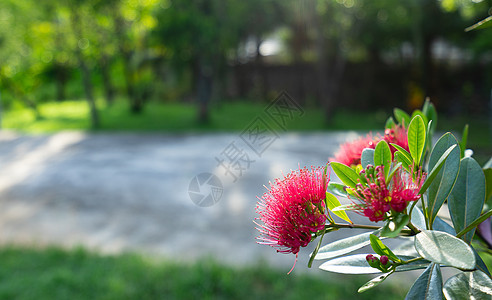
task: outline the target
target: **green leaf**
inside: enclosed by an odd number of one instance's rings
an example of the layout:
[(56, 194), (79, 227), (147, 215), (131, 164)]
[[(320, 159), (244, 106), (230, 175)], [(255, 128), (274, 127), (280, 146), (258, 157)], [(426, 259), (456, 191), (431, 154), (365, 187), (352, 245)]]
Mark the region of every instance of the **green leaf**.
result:
[(422, 111), (429, 121), (430, 123), (431, 119), (433, 121), (431, 126), (430, 129), (430, 133), (431, 135), (435, 132), (436, 124), (437, 126), (438, 117), (437, 112), (434, 105), (428, 100), (430, 99), (426, 99)]
[(399, 124), (404, 124), (406, 127), (410, 122), (410, 116), (404, 111), (398, 108), (395, 108), (394, 110), (394, 114), (396, 119)]
[(357, 173), (351, 168), (343, 164), (336, 162), (331, 162), (331, 166), (333, 170), (338, 177), (345, 185), (350, 187), (352, 188), (356, 188), (357, 181), (359, 177)]
[(392, 238), (397, 237), (403, 228), (407, 225), (410, 218), (408, 215), (404, 214), (399, 214), (397, 217), (387, 222), (383, 227), (381, 232), (381, 236)]
[(333, 182), (329, 182), (331, 183), (328, 183), (327, 189), (335, 195), (337, 196), (348, 197), (348, 194), (346, 190), (346, 186), (344, 184)]
[(400, 146), (396, 144), (392, 143), (390, 145), (397, 149), (399, 152), (407, 158), (411, 165), (412, 158), (411, 155), (407, 150)]
[(354, 224), (353, 223), (347, 215), (345, 211), (333, 211), (333, 209), (341, 205), (339, 201), (334, 195), (329, 192), (326, 192), (326, 204), (329, 210), (342, 219), (352, 224)]
[(459, 237), (458, 238), (462, 236), (468, 232), (469, 231), (473, 229), (484, 221), (492, 216), (492, 210), (489, 210), (486, 212), (469, 224), (455, 236)]
[(471, 247), (463, 241), (445, 232), (429, 230), (424, 230), (415, 236), (415, 247), (418, 253), (424, 258), (435, 263), (454, 267), (467, 270), (474, 270), (476, 263), (474, 253)]
[(483, 166), (483, 170), (486, 178), (486, 202), (488, 203), (492, 198), (492, 158)]
[(370, 148), (364, 148), (361, 155), (361, 165), (364, 170), (367, 166), (368, 165), (375, 165), (374, 158), (374, 156), (375, 150)]
[(473, 272), (463, 272), (456, 275), (447, 280), (444, 286), (443, 291), (445, 296), (447, 300), (476, 299), (492, 299), (492, 280), (484, 273), (478, 270)]
[(411, 300), (413, 299), (418, 300), (424, 299), (429, 300), (437, 300), (443, 298), (442, 285), (443, 287), (442, 276), (439, 265), (434, 263), (431, 263), (415, 282), (407, 294), (405, 300)]
[(483, 167), (484, 169), (488, 168), (492, 168), (492, 159), (491, 157)]
[(370, 244), (370, 234), (378, 234), (378, 230), (373, 232), (369, 232), (341, 239), (324, 246), (320, 248), (315, 258), (316, 260), (329, 259), (335, 257), (352, 252), (366, 246)]
[(387, 142), (383, 140), (382, 140), (376, 145), (374, 153), (374, 162), (375, 166), (383, 166), (385, 177), (386, 179), (388, 175), (390, 170), (390, 169), (392, 158), (392, 156), (391, 151)]
[(468, 131), (469, 127), (467, 123), (463, 129), (462, 138), (459, 144), (460, 146), (461, 154), (461, 158), (464, 158), (464, 156), (466, 148), (468, 135)]
[[(428, 191), (428, 206), (429, 224), (432, 224), (440, 208), (450, 193), (455, 183), (460, 167), (460, 153), (458, 147), (455, 147), (450, 153), (443, 165), (440, 171), (436, 174), (435, 178), (429, 186)], [(459, 143), (452, 134), (448, 132), (440, 138), (432, 150), (429, 160), (429, 169), (433, 169), (447, 149), (453, 145), (457, 145)]]
[(492, 16), (489, 16), (483, 20), (465, 29), (466, 32), (473, 30), (483, 29), (492, 27)]
[[(427, 260), (422, 259), (413, 262), (402, 265), (396, 267), (396, 272), (401, 272), (414, 270), (426, 268), (431, 263)], [(414, 258), (416, 257), (408, 256), (398, 256), (403, 260), (415, 259)]]
[(485, 175), (486, 185), (486, 202), (489, 202), (492, 198), (492, 168), (486, 168), (488, 169), (483, 169), (484, 175)]
[(394, 120), (393, 117), (390, 116), (387, 120), (385, 124), (385, 129), (390, 129), (394, 127), (396, 125)]
[[(454, 227), (458, 233), (477, 219), (480, 215), (485, 201), (485, 176), (479, 164), (472, 157), (466, 157), (461, 160), (461, 164), (459, 174), (453, 189), (448, 198), (448, 207)], [(470, 243), (474, 234), (475, 230), (474, 228), (462, 237), (464, 241)]]
[[(321, 264), (319, 268), (326, 271), (344, 274), (376, 274), (381, 272), (377, 269), (370, 266), (366, 260), (366, 256), (369, 254), (356, 254), (354, 255), (344, 256), (333, 259)], [(429, 262), (423, 260), (419, 260), (414, 262), (403, 265), (396, 267), (396, 272), (413, 270), (427, 267)], [(402, 260), (409, 260), (415, 257), (400, 256)]]
[(445, 162), (448, 157), (453, 150), (453, 149), (457, 147), (457, 145), (452, 145), (443, 153), (431, 171), (428, 175), (419, 192), (422, 195), (427, 189), (439, 173)]
[(445, 232), (454, 236), (456, 236), (456, 232), (454, 228), (444, 221), (439, 217), (436, 217), (434, 221), (433, 228), (433, 230)]
[(382, 242), (376, 235), (372, 234), (370, 236), (370, 240), (371, 246), (375, 252), (379, 255), (385, 255), (390, 259), (397, 262), (400, 262), (400, 259), (385, 245)]
[(409, 125), (407, 134), (410, 153), (416, 165), (420, 165), (423, 154), (425, 144), (426, 140), (426, 130), (425, 126), (424, 121), (420, 115), (416, 115), (411, 121)]
[(388, 272), (390, 273), (385, 273), (375, 278), (374, 278), (366, 283), (358, 289), (358, 293), (361, 293), (366, 291), (375, 287), (381, 283), (388, 277), (395, 272)]
[(427, 124), (427, 134), (424, 149), (424, 156), (427, 151), (427, 150), (432, 144), (432, 136), (431, 129), (433, 121), (431, 119)]
[(366, 260), (367, 254), (358, 254), (354, 255), (345, 256), (341, 257), (330, 260), (320, 265), (319, 268), (326, 271), (345, 274), (376, 274), (381, 272), (377, 269), (370, 266)]
[(392, 178), (396, 172), (402, 165), (401, 161), (400, 163), (399, 161), (397, 164), (392, 166), (390, 171), (387, 177), (386, 178), (386, 185), (390, 185), (389, 184)]
[(332, 209), (332, 212), (344, 211), (349, 210), (349, 211), (353, 210), (357, 210), (358, 209), (357, 205), (353, 204), (344, 204), (346, 205), (341, 205), (336, 207)]
[(486, 265), (477, 252), (472, 248), (474, 251), (476, 262), (476, 269), (481, 271), (488, 275), (490, 278), (490, 273)]
[(411, 221), (414, 226), (421, 230), (425, 230), (426, 229), (426, 225), (425, 218), (422, 211), (417, 207), (414, 207), (411, 214)]
[(425, 127), (426, 125), (427, 127), (428, 122), (429, 122), (427, 118), (423, 112), (417, 109), (418, 110), (414, 110), (411, 116), (411, 120), (412, 119), (416, 116), (418, 115), (419, 116), (423, 119)]
[(412, 163), (412, 161), (407, 159), (407, 157), (399, 151), (398, 151), (394, 153), (395, 157), (395, 160), (400, 163), (401, 163), (404, 168), (409, 172), (411, 171), (410, 167)]

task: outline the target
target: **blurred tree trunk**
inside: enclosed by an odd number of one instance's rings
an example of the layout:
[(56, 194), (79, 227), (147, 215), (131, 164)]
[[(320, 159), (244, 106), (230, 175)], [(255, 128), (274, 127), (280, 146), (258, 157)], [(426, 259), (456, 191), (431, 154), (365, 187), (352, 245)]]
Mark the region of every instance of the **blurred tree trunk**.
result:
[[(318, 95), (323, 106), (326, 122), (330, 123), (336, 108), (336, 99), (338, 95), (346, 63), (342, 53), (339, 48), (338, 41), (334, 41), (335, 46), (333, 50), (335, 54), (332, 62), (332, 66), (330, 67), (328, 62), (326, 42), (320, 15), (316, 8), (317, 1), (312, 0), (309, 2), (311, 7), (310, 11), (312, 16), (311, 20), (316, 33), (315, 44), (316, 52), (317, 56), (316, 69), (318, 81), (317, 83)], [(328, 9), (325, 18), (330, 18)]]
[(201, 124), (205, 124), (210, 121), (209, 112), (209, 105), (211, 97), (212, 92), (213, 80), (213, 73), (212, 68), (205, 63), (201, 61), (199, 68), (197, 76), (197, 85), (196, 89), (199, 108), (198, 113), (198, 122)]
[(436, 31), (435, 24), (440, 22), (442, 14), (438, 1), (431, 1), (420, 0), (415, 3), (414, 8), (416, 19), (414, 27), (414, 37), (417, 50), (418, 61), (417, 66), (417, 74), (424, 96), (432, 96), (434, 92), (432, 81), (434, 73), (434, 65), (432, 55), (432, 46), (436, 38)]
[[(75, 53), (81, 70), (84, 89), (89, 107), (90, 111), (91, 127), (93, 129), (99, 128), (100, 124), (98, 112), (96, 107), (94, 98), (93, 93), (93, 88), (91, 80), (91, 72), (85, 61), (82, 51), (77, 44), (75, 48)], [(71, 24), (76, 38), (78, 39), (82, 37), (81, 19), (80, 18), (79, 11), (76, 6), (71, 6)]]
[(107, 54), (102, 54), (100, 61), (100, 67), (105, 96), (106, 102), (106, 103), (108, 107), (112, 105), (114, 101), (114, 88), (111, 81), (110, 70), (109, 58), (108, 58)]
[(68, 71), (66, 67), (58, 63), (55, 63), (54, 68), (56, 88), (56, 100), (60, 102), (66, 99), (66, 92), (65, 94), (67, 80), (68, 78)]
[(125, 30), (126, 26), (122, 15), (118, 8), (113, 10), (113, 15), (115, 22), (115, 32), (117, 37), (118, 43), (118, 47), (123, 60), (124, 77), (125, 79), (126, 91), (130, 106), (130, 111), (135, 114), (141, 113), (143, 109), (143, 102), (139, 96), (136, 93), (134, 78), (134, 71), (131, 64), (132, 58), (132, 53), (125, 44), (127, 40), (125, 36)]
[(255, 63), (255, 67), (257, 75), (258, 82), (260, 93), (262, 99), (258, 100), (265, 101), (269, 101), (268, 97), (269, 85), (266, 67), (264, 63), (263, 55), (262, 55), (260, 50), (262, 42), (263, 42), (260, 36), (256, 34), (255, 39), (256, 46)]

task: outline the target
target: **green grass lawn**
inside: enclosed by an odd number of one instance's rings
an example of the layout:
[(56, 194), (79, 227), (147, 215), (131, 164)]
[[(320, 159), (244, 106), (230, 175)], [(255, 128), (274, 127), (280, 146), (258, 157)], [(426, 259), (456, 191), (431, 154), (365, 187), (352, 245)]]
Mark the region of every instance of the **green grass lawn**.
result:
[(145, 257), (135, 254), (125, 254), (114, 256), (103, 256), (80, 249), (71, 250), (10, 248), (0, 249), (0, 299), (187, 299), (365, 299), (378, 300), (402, 299), (407, 291), (385, 283), (378, 287), (362, 294), (357, 294), (358, 287), (364, 283), (364, 279), (356, 276), (337, 277), (328, 273), (324, 276), (294, 273), (290, 275), (261, 265), (239, 268), (229, 267), (205, 259), (193, 264), (184, 264)]
[[(211, 106), (210, 123), (201, 125), (197, 121), (197, 105), (176, 103), (160, 104), (151, 102), (146, 105), (142, 113), (137, 115), (130, 113), (126, 102), (120, 100), (110, 107), (106, 107), (102, 101), (98, 102), (101, 124), (99, 131), (142, 131), (165, 132), (191, 132), (242, 131), (256, 118), (260, 117), (275, 129), (280, 129), (265, 113), (266, 104), (241, 101), (227, 102)], [(29, 133), (48, 133), (63, 130), (90, 130), (88, 107), (86, 101), (65, 101), (40, 104), (39, 109), (42, 119), (36, 120), (33, 112), (26, 108), (19, 108), (5, 112), (2, 121), (2, 128), (16, 130)], [(323, 111), (319, 109), (305, 109), (303, 116), (295, 116), (286, 123), (289, 130), (297, 131), (356, 130), (364, 131), (375, 130), (382, 130), (390, 112), (377, 111), (369, 112), (338, 110), (330, 121), (326, 122)], [(488, 160), (492, 151), (492, 143), (491, 124), (489, 119), (485, 117), (467, 117), (461, 116), (452, 118), (440, 116), (438, 123), (438, 131), (452, 131), (460, 135), (464, 125), (469, 123), (470, 129), (468, 146), (475, 150), (477, 160), (482, 163)]]
[[(231, 102), (212, 106), (209, 124), (197, 124), (197, 106), (192, 104), (178, 104), (174, 103), (166, 104), (148, 103), (141, 114), (134, 115), (130, 113), (126, 102), (120, 101), (109, 107), (101, 104), (99, 109), (101, 121), (101, 130), (113, 130), (126, 131), (130, 130), (157, 131), (241, 131), (257, 117), (261, 117), (271, 123), (264, 111), (267, 105), (263, 103)], [(2, 127), (32, 133), (54, 132), (62, 130), (89, 130), (90, 124), (88, 117), (88, 107), (86, 101), (66, 101), (40, 104), (39, 109), (42, 119), (36, 120), (33, 112), (25, 107), (7, 111), (3, 115)], [(321, 110), (313, 109), (306, 109), (303, 116), (295, 117), (286, 123), (290, 130), (358, 129), (360, 130), (381, 128), (387, 115), (381, 114), (349, 113), (345, 111), (339, 111), (327, 125)]]

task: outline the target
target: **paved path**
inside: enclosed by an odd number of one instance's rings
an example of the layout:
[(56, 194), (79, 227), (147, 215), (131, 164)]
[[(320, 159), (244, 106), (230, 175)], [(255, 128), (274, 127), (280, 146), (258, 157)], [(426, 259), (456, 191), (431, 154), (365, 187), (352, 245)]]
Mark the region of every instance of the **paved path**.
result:
[[(323, 166), (342, 141), (356, 133), (310, 133), (281, 135), (259, 156), (250, 152), (250, 160), (254, 160), (235, 183), (215, 161), (231, 143), (245, 151), (246, 147), (237, 134), (190, 134), (182, 135), (140, 134), (88, 134), (73, 132), (36, 136), (25, 136), (3, 131), (0, 136), (0, 243), (38, 245), (54, 244), (70, 247), (78, 244), (103, 252), (138, 251), (163, 255), (180, 260), (195, 259), (211, 254), (229, 263), (245, 264), (264, 258), (267, 262), (289, 270), (294, 256), (277, 254), (271, 247), (256, 245), (254, 224), (256, 196), (264, 193), (268, 181), (302, 165)], [(188, 189), (191, 179), (202, 172), (216, 173), (225, 187), (220, 201), (211, 207), (199, 207), (190, 200)], [(337, 232), (325, 237), (326, 243), (348, 234)], [(300, 264), (305, 264), (310, 251), (306, 249), (300, 253)]]

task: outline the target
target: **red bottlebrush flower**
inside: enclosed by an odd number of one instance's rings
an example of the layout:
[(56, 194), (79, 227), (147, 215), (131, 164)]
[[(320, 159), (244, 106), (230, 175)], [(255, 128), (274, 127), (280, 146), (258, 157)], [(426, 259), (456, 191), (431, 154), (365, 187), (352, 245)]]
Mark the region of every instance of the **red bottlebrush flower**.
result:
[(342, 144), (339, 149), (335, 154), (335, 158), (330, 158), (330, 162), (331, 161), (339, 162), (348, 166), (355, 166), (361, 163), (361, 156), (363, 149), (368, 148), (375, 149), (376, 145), (381, 139), (379, 135), (375, 137), (370, 133), (364, 137), (359, 137), (358, 139)]
[(323, 229), (327, 218), (325, 214), (324, 200), (326, 196), (327, 179), (322, 168), (311, 168), (311, 170), (304, 168), (297, 171), (293, 171), (282, 179), (276, 179), (274, 183), (270, 183), (270, 190), (262, 196), (256, 207), (256, 211), (260, 216), (258, 219), (262, 221), (264, 225), (257, 224), (260, 235), (257, 239), (259, 244), (265, 244), (276, 248), (278, 252), (298, 254), (300, 247), (305, 247), (311, 242), (312, 236), (311, 234)]
[(412, 180), (412, 175), (401, 170), (393, 177), (393, 183), (391, 195), (391, 207), (394, 211), (398, 212), (402, 212), (407, 206), (408, 202), (416, 201), (421, 197), (418, 193), (424, 182), (426, 177), (426, 173), (421, 171), (417, 172), (416, 176), (416, 180)]
[[(385, 131), (384, 140), (389, 144), (391, 143), (396, 144), (400, 146), (406, 150), (409, 151), (408, 141), (407, 134), (407, 129), (402, 125), (397, 125), (390, 129), (386, 129)], [(394, 147), (390, 145), (390, 149), (392, 153), (393, 154), (398, 150)]]
[(397, 213), (403, 212), (406, 208), (409, 202), (418, 200), (420, 197), (418, 193), (425, 180), (426, 174), (420, 171), (417, 173), (415, 182), (412, 178), (413, 170), (410, 174), (401, 170), (394, 175), (389, 186), (386, 185), (383, 166), (378, 166), (374, 168), (374, 176), (370, 175), (366, 177), (367, 184), (357, 184), (356, 193), (359, 203), (355, 203), (358, 209), (355, 211), (369, 218), (371, 221), (376, 222), (384, 220), (386, 213), (392, 210)]
[(374, 170), (376, 176), (375, 179), (372, 175), (366, 176), (368, 185), (357, 184), (356, 193), (359, 199), (364, 203), (356, 204), (359, 208), (359, 212), (362, 211), (362, 214), (369, 218), (371, 221), (376, 222), (383, 220), (386, 212), (387, 212), (391, 209), (390, 202), (391, 199), (390, 194), (385, 182), (383, 167), (378, 165)]

